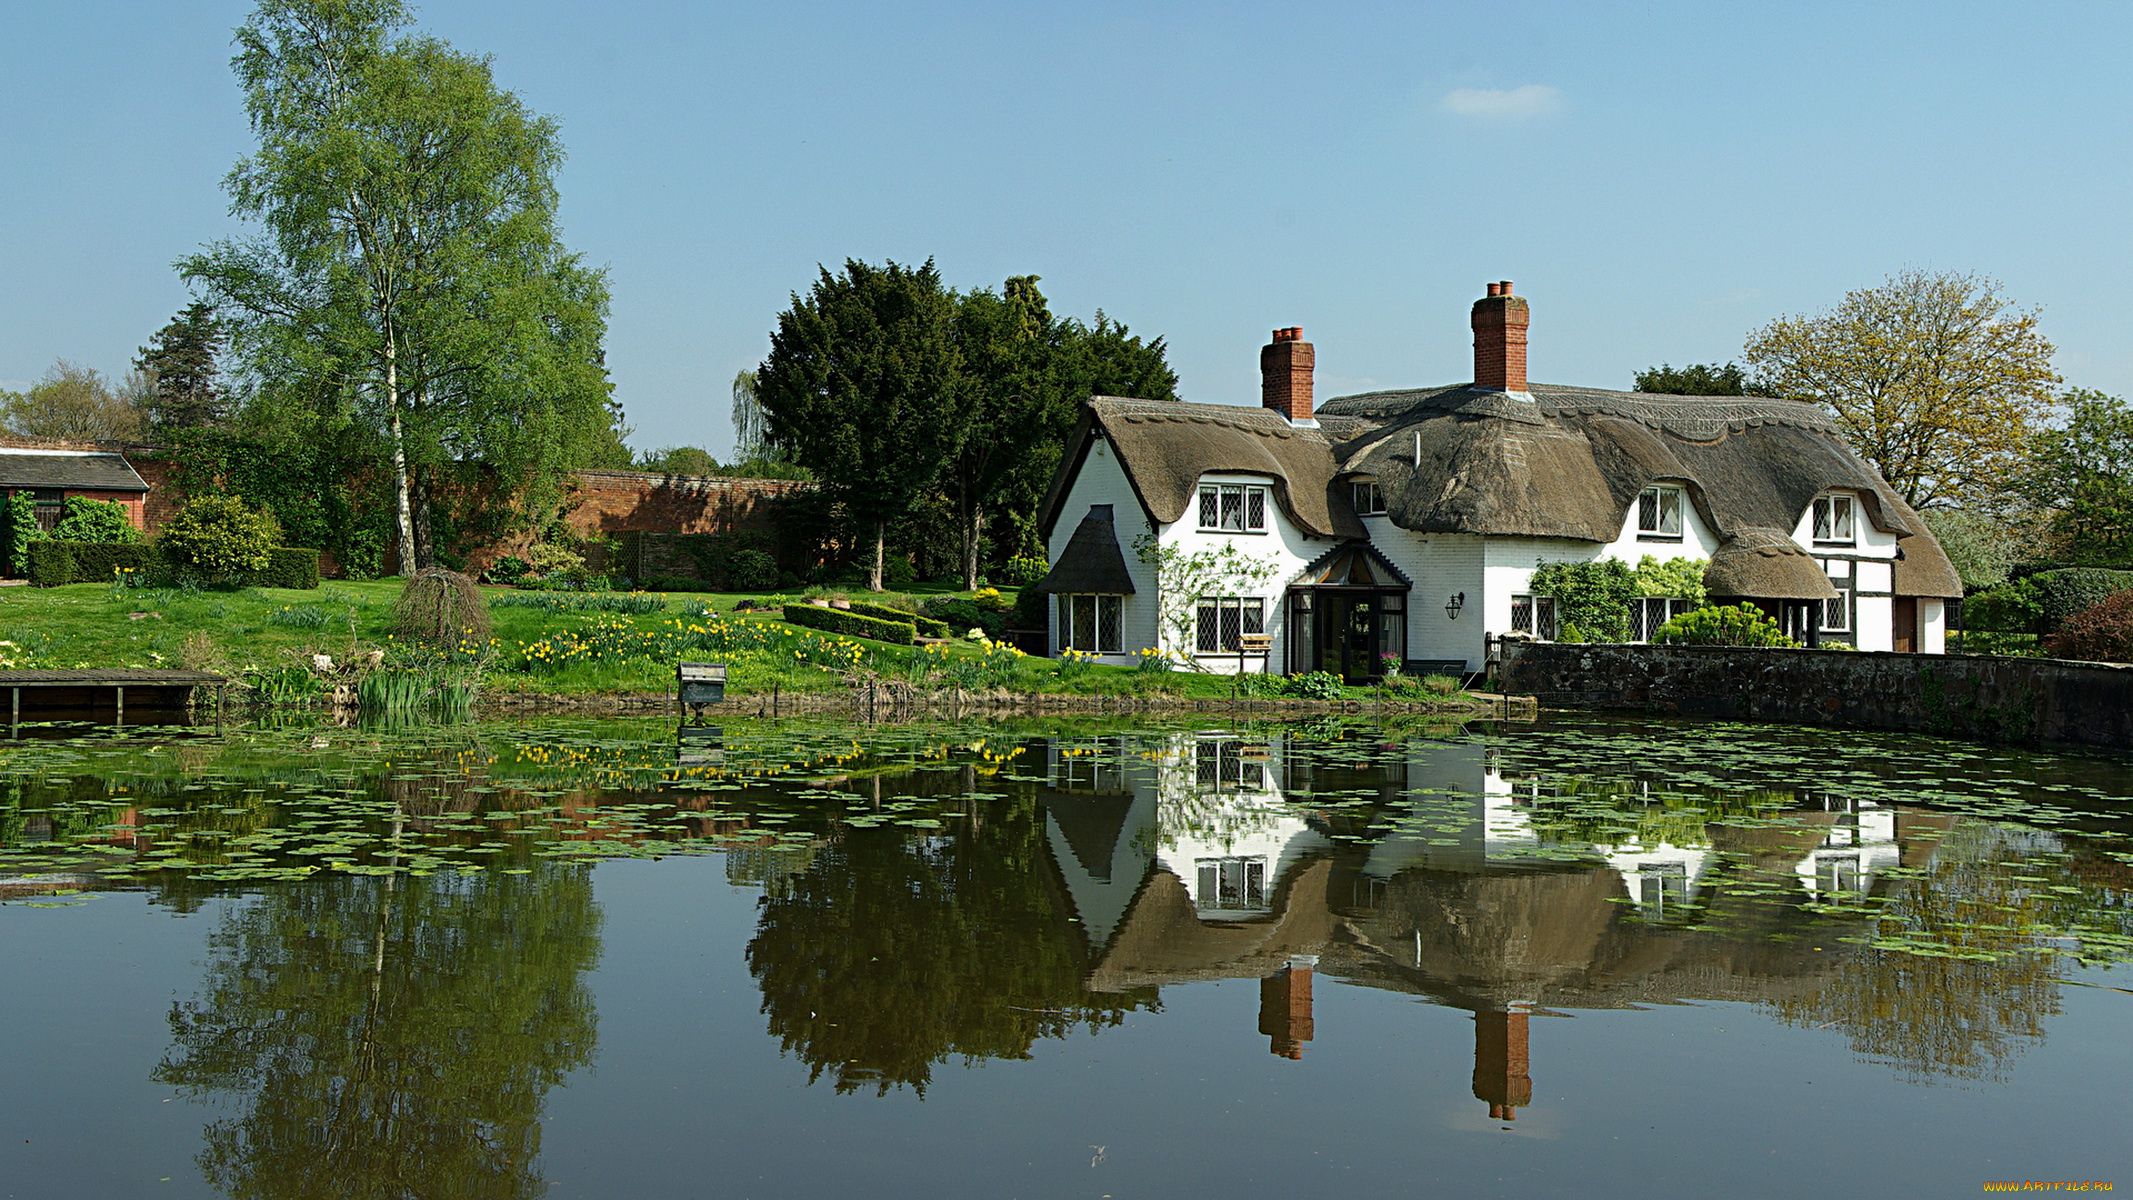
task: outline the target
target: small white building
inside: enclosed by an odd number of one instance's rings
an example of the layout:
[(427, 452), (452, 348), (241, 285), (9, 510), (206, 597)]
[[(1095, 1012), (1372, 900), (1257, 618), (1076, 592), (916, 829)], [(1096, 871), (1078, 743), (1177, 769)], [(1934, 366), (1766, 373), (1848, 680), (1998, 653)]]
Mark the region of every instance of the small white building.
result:
[[(1556, 635), (1552, 598), (1534, 593), (1530, 579), (1543, 562), (1698, 560), (1712, 600), (1756, 602), (1801, 639), (1881, 651), (1942, 652), (1945, 599), (1961, 596), (1959, 577), (1923, 522), (1813, 405), (1758, 397), (1685, 397), (1527, 383), (1528, 304), (1504, 282), (1473, 306), (1475, 382), (1313, 401), (1314, 349), (1295, 328), (1277, 330), (1261, 353), (1262, 403), (1258, 407), (1092, 397), (1070, 440), (1041, 515), (1050, 558), (1054, 653), (1073, 648), (1119, 664), (1157, 648), (1217, 672), (1332, 670), (1353, 681), (1379, 675), (1385, 662), (1480, 671), (1490, 634)], [(1179, 561), (1226, 548), (1254, 567), (1204, 595), (1161, 597), (1149, 550)], [(1640, 638), (1684, 605), (1655, 596), (1631, 614)]]

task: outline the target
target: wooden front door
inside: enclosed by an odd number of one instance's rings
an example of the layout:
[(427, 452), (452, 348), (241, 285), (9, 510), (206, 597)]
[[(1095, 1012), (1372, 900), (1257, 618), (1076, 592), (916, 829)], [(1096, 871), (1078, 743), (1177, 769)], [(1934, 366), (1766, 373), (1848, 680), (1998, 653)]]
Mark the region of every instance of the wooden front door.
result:
[(1902, 653), (1918, 653), (1918, 614), (1916, 597), (1901, 596), (1895, 598), (1893, 608), (1893, 650)]

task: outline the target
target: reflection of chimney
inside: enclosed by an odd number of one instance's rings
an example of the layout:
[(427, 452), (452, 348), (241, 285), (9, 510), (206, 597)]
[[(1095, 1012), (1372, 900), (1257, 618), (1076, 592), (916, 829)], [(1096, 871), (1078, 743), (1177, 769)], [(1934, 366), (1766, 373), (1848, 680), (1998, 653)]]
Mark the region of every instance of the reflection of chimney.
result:
[(1271, 1039), (1270, 1049), (1273, 1054), (1299, 1061), (1303, 1051), (1302, 1043), (1311, 1040), (1314, 1034), (1312, 1011), (1312, 979), (1316, 956), (1291, 956), (1286, 969), (1262, 979), (1259, 1031)]
[(1308, 421), (1313, 417), (1313, 379), (1315, 352), (1311, 343), (1302, 340), (1300, 326), (1273, 330), (1271, 342), (1261, 350), (1262, 388), (1262, 406), (1281, 413), (1291, 422)]
[(1527, 336), (1530, 314), (1527, 300), (1514, 295), (1511, 281), (1487, 284), (1487, 296), (1473, 304), (1470, 323), (1474, 334), (1474, 385), (1482, 390), (1527, 393)]
[(1489, 1104), (1491, 1119), (1514, 1121), (1517, 1107), (1530, 1105), (1532, 1092), (1528, 1063), (1528, 1015), (1522, 1011), (1475, 1013), (1475, 1063), (1472, 1080), (1473, 1095)]

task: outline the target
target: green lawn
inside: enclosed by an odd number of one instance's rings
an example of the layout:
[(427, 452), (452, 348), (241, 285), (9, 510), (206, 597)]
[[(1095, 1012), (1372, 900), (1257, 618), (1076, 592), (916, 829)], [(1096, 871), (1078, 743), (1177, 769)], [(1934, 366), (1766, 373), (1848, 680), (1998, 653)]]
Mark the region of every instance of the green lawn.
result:
[[(833, 690), (856, 671), (929, 687), (1030, 692), (1227, 698), (1237, 682), (1230, 676), (1061, 663), (962, 641), (914, 649), (798, 628), (773, 615), (733, 614), (741, 593), (640, 593), (620, 601), (656, 610), (567, 612), (518, 605), (527, 598), (552, 597), (567, 605), (572, 595), (485, 587), (493, 629), (489, 642), (451, 655), (457, 672), (479, 670), (482, 690), (494, 693), (588, 694), (666, 691), (678, 660), (726, 661), (734, 694)], [(115, 588), (105, 584), (0, 588), (0, 668), (193, 667), (240, 677), (309, 667), (313, 655), (329, 655), (336, 664), (365, 661), (375, 651), (384, 651), (390, 666), (419, 665), (437, 656), (391, 638), (388, 614), (402, 584), (390, 581), (330, 581), (315, 591), (251, 588), (232, 591)]]

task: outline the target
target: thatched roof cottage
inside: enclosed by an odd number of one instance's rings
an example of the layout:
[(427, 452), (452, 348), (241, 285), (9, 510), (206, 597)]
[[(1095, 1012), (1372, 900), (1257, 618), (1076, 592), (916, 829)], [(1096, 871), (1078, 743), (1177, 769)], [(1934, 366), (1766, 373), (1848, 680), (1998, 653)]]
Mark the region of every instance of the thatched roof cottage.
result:
[[(1813, 405), (1767, 398), (1666, 396), (1527, 382), (1528, 304), (1505, 281), (1473, 305), (1474, 382), (1344, 396), (1313, 406), (1314, 349), (1296, 328), (1277, 330), (1263, 351), (1260, 407), (1092, 397), (1073, 433), (1041, 514), (1053, 566), (1042, 586), (1053, 595), (1054, 644), (1124, 661), (1140, 648), (1162, 647), (1219, 671), (1337, 671), (1354, 680), (1377, 675), (1387, 655), (1409, 663), (1480, 670), (1489, 634), (1556, 635), (1552, 598), (1534, 593), (1529, 580), (1542, 562), (1696, 559), (1712, 597), (1757, 602), (1797, 635), (1871, 650), (1942, 651), (1945, 600), (1962, 595), (1957, 573), (1923, 522)], [(1191, 619), (1164, 619), (1154, 568), (1136, 544), (1144, 537), (1184, 558), (1230, 544), (1259, 566), (1216, 595), (1169, 598), (1173, 613), (1195, 610)], [(1654, 596), (1632, 615), (1640, 639), (1684, 604)]]

